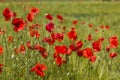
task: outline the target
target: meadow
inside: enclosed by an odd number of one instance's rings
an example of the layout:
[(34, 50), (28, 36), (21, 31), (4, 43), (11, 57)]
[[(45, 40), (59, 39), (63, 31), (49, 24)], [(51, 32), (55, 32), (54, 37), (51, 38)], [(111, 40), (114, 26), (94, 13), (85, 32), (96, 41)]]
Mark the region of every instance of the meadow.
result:
[[(9, 3), (5, 2), (0, 4), (0, 46), (2, 49), (0, 47), (0, 80), (120, 80), (120, 47), (119, 43), (120, 37), (120, 3), (116, 2), (80, 2), (68, 1), (64, 2), (60, 1), (47, 2), (41, 1), (43, 2), (13, 2)], [(24, 29), (19, 30), (13, 29), (17, 25), (13, 22), (14, 18), (22, 18), (25, 22)], [(3, 13), (5, 8), (9, 8), (12, 11), (16, 13), (11, 19), (5, 20)], [(34, 20), (28, 20), (26, 16), (27, 16), (30, 11), (33, 7), (39, 10), (35, 15)], [(58, 37), (55, 37), (55, 41), (52, 42), (53, 37), (51, 37), (52, 33), (56, 33)], [(46, 29), (46, 25), (52, 25), (52, 27)], [(98, 43), (94, 48), (94, 42)], [(112, 43), (111, 38), (115, 38)], [(77, 45), (79, 46), (79, 49), (76, 49)], [(80, 41), (80, 45), (76, 43)], [(112, 56), (109, 54), (114, 53)], [(40, 71), (42, 73), (39, 73), (39, 69)], [(53, 27), (54, 24), (54, 29)]]

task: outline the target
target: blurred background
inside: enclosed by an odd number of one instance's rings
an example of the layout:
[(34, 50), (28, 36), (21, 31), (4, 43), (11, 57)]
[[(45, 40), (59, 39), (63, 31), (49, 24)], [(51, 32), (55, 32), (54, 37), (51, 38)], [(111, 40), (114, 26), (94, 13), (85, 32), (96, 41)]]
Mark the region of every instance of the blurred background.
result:
[(8, 2), (15, 1), (120, 1), (120, 0), (0, 0), (0, 2), (7, 2), (10, 1)]

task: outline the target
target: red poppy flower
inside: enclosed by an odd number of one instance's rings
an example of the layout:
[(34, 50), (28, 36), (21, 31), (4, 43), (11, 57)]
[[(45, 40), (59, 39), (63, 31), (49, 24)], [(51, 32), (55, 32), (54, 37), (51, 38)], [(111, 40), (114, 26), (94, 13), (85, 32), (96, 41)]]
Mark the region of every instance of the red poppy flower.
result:
[(92, 28), (93, 26), (93, 24), (88, 24), (89, 28)]
[(32, 22), (34, 19), (34, 14), (32, 13), (28, 13), (27, 18), (28, 21)]
[(106, 27), (103, 25), (99, 27), (102, 29), (104, 29)]
[(77, 53), (79, 57), (82, 57), (83, 55), (83, 50), (78, 50)]
[(113, 48), (117, 48), (119, 44), (118, 37), (116, 36), (111, 36), (113, 37), (110, 37), (109, 41), (110, 43), (110, 47)]
[(35, 14), (36, 16), (39, 12), (39, 9), (34, 7), (32, 7), (26, 18), (27, 18), (28, 21), (32, 22), (34, 20)]
[(45, 53), (46, 49), (47, 48), (41, 47), (38, 48), (38, 49), (40, 53)]
[(33, 45), (34, 50), (39, 50), (40, 47), (41, 49), (41, 45), (40, 44), (37, 44)]
[(99, 52), (101, 49), (103, 40), (105, 39), (103, 38), (101, 38), (96, 41), (92, 43), (92, 46), (95, 52)]
[(116, 57), (118, 55), (114, 52), (113, 52), (109, 54), (109, 57), (112, 58)]
[(22, 44), (19, 49), (20, 53), (24, 54), (25, 52), (25, 46)]
[(82, 41), (78, 41), (76, 44), (76, 46), (77, 50), (83, 46), (83, 42)]
[(50, 20), (53, 20), (53, 18), (51, 14), (46, 14), (46, 18)]
[(40, 53), (44, 53), (46, 50), (47, 49), (43, 47), (39, 44), (37, 44), (33, 46), (34, 48), (34, 50), (38, 50)]
[(31, 37), (36, 37), (38, 39), (40, 36), (39, 32), (37, 31), (39, 30), (31, 30), (30, 33)]
[(69, 39), (73, 41), (77, 39), (77, 35), (75, 30), (71, 29), (70, 33), (69, 31), (67, 35)]
[(95, 41), (97, 42), (93, 42), (92, 45), (95, 52), (99, 52), (101, 49), (101, 42), (99, 41)]
[(24, 30), (25, 23), (23, 19), (21, 18), (14, 18), (12, 22), (12, 23), (14, 26), (14, 31), (18, 32), (22, 30)]
[(63, 60), (61, 56), (57, 56), (55, 59), (56, 64), (59, 66), (61, 66), (63, 64)]
[(50, 22), (46, 24), (46, 29), (48, 32), (52, 32), (54, 29), (54, 23)]
[(73, 51), (76, 51), (77, 49), (75, 44), (70, 44), (69, 48)]
[(12, 18), (13, 14), (13, 13), (9, 8), (5, 8), (3, 11), (3, 16), (4, 16), (6, 21), (10, 20)]
[(78, 23), (78, 20), (75, 20), (71, 23), (75, 25)]
[(3, 48), (4, 47), (0, 46), (0, 54), (4, 53), (3, 52)]
[(91, 56), (90, 59), (90, 60), (93, 64), (96, 60), (96, 56)]
[(37, 49), (40, 53), (44, 53), (46, 50), (46, 48), (45, 48), (38, 44), (39, 45), (36, 45), (35, 44), (34, 49), (35, 47), (36, 46), (36, 51)]
[(87, 38), (88, 41), (91, 41), (92, 39), (92, 35), (90, 33)]
[(0, 73), (1, 75), (2, 71), (3, 64), (0, 64)]
[(103, 42), (104, 41), (104, 37), (102, 37), (97, 40)]
[(59, 55), (59, 53), (55, 52), (53, 55), (54, 58), (57, 58)]
[(107, 29), (107, 31), (110, 27), (108, 25), (104, 27)]
[(86, 58), (90, 59), (91, 56), (93, 56), (93, 52), (91, 48), (87, 48), (83, 50), (83, 56)]
[(51, 36), (54, 40), (62, 41), (63, 40), (63, 36), (65, 36), (61, 33), (52, 33)]
[(42, 77), (46, 76), (45, 75), (43, 71), (47, 70), (47, 68), (44, 64), (40, 64), (38, 63), (32, 68), (31, 69), (32, 72), (36, 72), (36, 74)]
[(41, 54), (43, 58), (47, 58), (48, 54), (48, 52), (43, 52), (45, 53), (41, 53)]
[(39, 32), (37, 30), (36, 35), (37, 40), (40, 36)]
[(53, 45), (55, 42), (56, 41), (52, 38), (50, 37), (46, 37), (41, 41), (46, 42), (50, 45)]
[(63, 20), (63, 19), (62, 15), (59, 15), (58, 13), (57, 18), (57, 19), (62, 20)]
[(40, 11), (38, 8), (32, 7), (30, 11), (32, 13), (35, 15), (37, 15)]
[(83, 46), (83, 42), (81, 41), (79, 41), (75, 44), (70, 44), (69, 48), (73, 51), (77, 51), (79, 49)]
[(67, 47), (63, 45), (64, 46), (55, 46), (55, 49), (57, 53), (66, 54), (67, 54)]

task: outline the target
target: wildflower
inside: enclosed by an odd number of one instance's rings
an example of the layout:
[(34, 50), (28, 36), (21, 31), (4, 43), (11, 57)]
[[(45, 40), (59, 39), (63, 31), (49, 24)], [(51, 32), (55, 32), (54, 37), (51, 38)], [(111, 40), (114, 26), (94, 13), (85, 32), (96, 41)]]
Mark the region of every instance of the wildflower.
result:
[(57, 19), (62, 20), (63, 20), (63, 19), (62, 15), (59, 15), (58, 13), (57, 18)]
[(50, 20), (53, 20), (53, 18), (51, 14), (46, 14), (46, 18)]
[(118, 39), (118, 37), (116, 36), (112, 36), (112, 38), (111, 36), (109, 40), (110, 44), (110, 47), (113, 48), (117, 48), (119, 44)]
[(70, 33), (69, 31), (67, 35), (70, 40), (75, 41), (77, 39), (77, 35), (75, 30), (73, 29), (71, 29)]
[(83, 56), (86, 58), (90, 59), (91, 56), (93, 56), (93, 52), (91, 48), (87, 48), (83, 50)]
[(13, 16), (13, 12), (8, 8), (5, 8), (3, 11), (3, 15), (6, 21), (10, 20)]
[(40, 64), (38, 63), (32, 68), (31, 69), (32, 72), (36, 72), (36, 74), (42, 77), (46, 76), (45, 75), (44, 71), (48, 69), (47, 68), (44, 64)]
[(0, 46), (0, 54), (4, 53), (3, 52), (3, 48), (4, 47)]
[(56, 53), (57, 52), (63, 54), (67, 54), (67, 47), (63, 45), (61, 46), (55, 46)]
[(46, 24), (46, 29), (48, 32), (52, 32), (54, 29), (54, 23), (50, 22)]
[(18, 32), (24, 30), (25, 23), (23, 19), (24, 18), (14, 18), (12, 22), (12, 23), (14, 26), (14, 31)]
[(116, 57), (118, 55), (114, 52), (113, 52), (109, 54), (109, 57), (112, 58)]

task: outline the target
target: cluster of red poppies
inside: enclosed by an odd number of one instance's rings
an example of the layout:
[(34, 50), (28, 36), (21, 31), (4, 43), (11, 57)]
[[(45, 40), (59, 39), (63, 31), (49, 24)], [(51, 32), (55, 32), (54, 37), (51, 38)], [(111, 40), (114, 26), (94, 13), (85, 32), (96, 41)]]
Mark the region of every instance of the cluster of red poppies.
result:
[[(49, 44), (49, 46), (54, 46), (54, 50), (53, 55), (54, 60), (58, 66), (62, 66), (61, 65), (66, 63), (67, 61), (66, 57), (63, 58), (63, 56), (67, 56), (68, 57), (74, 52), (76, 52), (79, 57), (83, 57), (87, 59), (91, 62), (93, 63), (96, 61), (97, 57), (96, 58), (96, 53), (100, 52), (102, 49), (102, 44), (106, 38), (102, 37), (95, 41), (94, 40), (92, 36), (92, 34), (89, 34), (86, 40), (90, 42), (92, 46), (93, 47), (87, 47), (85, 46), (83, 50), (83, 48), (84, 44), (82, 40), (78, 39), (78, 37), (77, 32), (75, 27), (72, 27), (71, 30), (67, 31), (65, 26), (63, 27), (56, 27), (62, 30), (62, 32), (55, 32), (56, 25), (55, 27), (54, 23), (55, 24), (53, 21), (54, 19), (52, 15), (51, 14), (47, 14), (46, 13), (45, 18), (49, 20), (48, 24), (47, 22), (46, 24), (44, 28), (45, 28), (49, 35), (50, 36), (44, 37), (45, 38), (41, 39), (41, 42)], [(17, 18), (17, 17), (16, 13), (11, 11), (9, 8), (5, 8), (3, 11), (3, 15), (6, 21), (12, 20), (13, 29), (15, 32), (19, 32), (25, 30), (30, 30), (28, 31), (30, 35), (30, 36), (36, 38), (34, 39), (39, 39), (42, 34), (39, 33), (40, 28), (41, 30), (41, 25), (37, 23), (32, 23), (35, 20), (35, 16), (37, 16), (40, 12), (40, 10), (38, 8), (32, 7), (27, 15), (26, 20), (25, 20), (22, 18)], [(21, 53), (24, 54), (26, 50), (26, 47), (31, 50), (34, 50), (39, 52), (43, 58), (47, 58), (49, 54), (47, 51), (47, 49), (41, 44), (37, 44), (31, 45), (31, 42), (29, 41), (25, 43), (27, 44), (21, 44), (19, 48), (15, 48), (14, 51), (17, 54)], [(109, 52), (109, 57), (111, 58), (115, 58), (113, 57), (117, 56), (116, 52), (112, 52), (109, 50), (117, 48), (119, 44), (118, 37), (116, 36), (111, 36), (108, 41), (109, 41), (109, 45), (106, 46), (106, 51)], [(37, 63), (31, 70), (32, 72), (36, 72), (36, 74), (42, 77), (45, 76), (44, 71), (48, 68), (43, 64), (41, 64)], [(59, 45), (57, 43), (57, 46), (53, 44), (58, 41), (59, 42), (63, 42), (65, 35), (66, 35), (71, 42), (72, 43), (65, 45), (67, 44)], [(56, 17), (61, 24), (63, 24), (65, 19), (59, 13)], [(14, 41), (14, 38), (11, 36), (8, 37), (8, 42), (10, 43)], [(109, 30), (109, 26), (100, 26), (101, 29), (104, 29)], [(73, 20), (72, 24), (74, 25), (74, 26), (78, 24), (78, 20)], [(0, 46), (0, 53), (1, 55), (4, 51), (2, 46)], [(5, 30), (0, 29), (0, 34), (5, 34)], [(2, 71), (2, 64), (0, 64), (0, 74)], [(89, 24), (88, 27), (91, 28), (94, 26), (91, 24)], [(84, 21), (80, 24), (84, 25), (85, 23)], [(98, 32), (98, 30), (96, 27), (95, 32)], [(31, 25), (29, 25), (29, 21), (31, 23), (33, 24)], [(29, 28), (30, 29), (25, 29), (25, 28)]]

